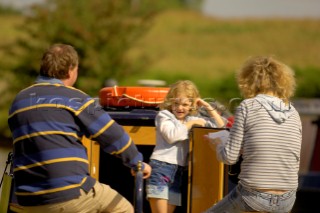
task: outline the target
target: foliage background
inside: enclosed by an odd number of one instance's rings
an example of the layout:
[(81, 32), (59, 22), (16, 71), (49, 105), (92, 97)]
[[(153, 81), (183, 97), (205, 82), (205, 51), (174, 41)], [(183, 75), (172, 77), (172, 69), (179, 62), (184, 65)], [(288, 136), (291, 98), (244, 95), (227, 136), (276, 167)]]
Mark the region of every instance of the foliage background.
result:
[(239, 96), (234, 76), (235, 72), (241, 65), (244, 60), (253, 55), (272, 55), (290, 65), (296, 72), (298, 85), (296, 98), (319, 98), (320, 94), (320, 20), (310, 19), (221, 19), (204, 16), (196, 9), (196, 5), (186, 5), (185, 1), (173, 0), (169, 2), (147, 0), (133, 1), (117, 0), (71, 0), (67, 1), (59, 0), (48, 0), (50, 6), (40, 7), (34, 7), (27, 13), (22, 14), (5, 8), (0, 8), (0, 21), (1, 25), (0, 42), (0, 91), (1, 95), (0, 108), (0, 134), (9, 137), (9, 132), (7, 128), (7, 116), (9, 105), (17, 91), (31, 84), (37, 74), (41, 55), (46, 47), (55, 42), (63, 42), (70, 43), (76, 47), (81, 56), (80, 67), (80, 75), (76, 86), (93, 96), (97, 96), (106, 79), (111, 78), (117, 79), (119, 85), (136, 86), (138, 79), (157, 79), (166, 81), (168, 85), (180, 79), (189, 79), (195, 82), (204, 98), (214, 97), (225, 104), (231, 99)]

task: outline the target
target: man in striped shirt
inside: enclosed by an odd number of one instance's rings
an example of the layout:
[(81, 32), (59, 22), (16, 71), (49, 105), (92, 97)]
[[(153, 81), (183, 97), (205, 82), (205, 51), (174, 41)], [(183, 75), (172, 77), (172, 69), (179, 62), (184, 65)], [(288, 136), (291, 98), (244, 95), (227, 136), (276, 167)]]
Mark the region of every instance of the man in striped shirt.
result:
[[(99, 107), (95, 100), (83, 92), (73, 87), (78, 75), (78, 54), (72, 46), (64, 44), (54, 44), (44, 54), (41, 62), (40, 75), (33, 85), (19, 92), (12, 104), (10, 109), (8, 122), (13, 136), (14, 152), (13, 164), (14, 168), (15, 194), (19, 203), (28, 212), (34, 213), (65, 212), (133, 212), (133, 207), (125, 198), (107, 185), (100, 183), (89, 175), (87, 150), (83, 145), (81, 139), (85, 136), (98, 142), (103, 151), (121, 158), (125, 165), (136, 171), (138, 162), (143, 160), (143, 156), (137, 149), (130, 137), (121, 126), (111, 119), (109, 115)], [(145, 179), (150, 175), (151, 167), (143, 162), (142, 167)]]
[(270, 57), (255, 57), (250, 59), (244, 64), (237, 77), (239, 88), (245, 100), (243, 100), (237, 108), (235, 114), (235, 121), (230, 131), (229, 138), (223, 143), (217, 144), (216, 149), (218, 159), (225, 163), (230, 165), (234, 164), (238, 161), (241, 154), (243, 159), (239, 176), (239, 183), (225, 198), (209, 209), (205, 212), (214, 212), (218, 213), (223, 212), (233, 213), (238, 212), (272, 212), (281, 213), (290, 212), (294, 204), (298, 185), (298, 175), (300, 160), (300, 153), (302, 138), (302, 130), (300, 116), (288, 99), (293, 96), (295, 85), (294, 73), (288, 66)]

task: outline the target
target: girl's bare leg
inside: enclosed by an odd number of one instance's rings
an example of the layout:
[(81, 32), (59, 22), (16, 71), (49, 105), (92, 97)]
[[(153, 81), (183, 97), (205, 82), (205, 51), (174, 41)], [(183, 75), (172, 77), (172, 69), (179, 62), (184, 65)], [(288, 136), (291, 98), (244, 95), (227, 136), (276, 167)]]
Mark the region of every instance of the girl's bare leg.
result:
[(168, 205), (168, 200), (164, 199), (153, 198), (149, 198), (149, 201), (152, 213), (173, 213), (176, 207), (176, 206), (169, 204)]

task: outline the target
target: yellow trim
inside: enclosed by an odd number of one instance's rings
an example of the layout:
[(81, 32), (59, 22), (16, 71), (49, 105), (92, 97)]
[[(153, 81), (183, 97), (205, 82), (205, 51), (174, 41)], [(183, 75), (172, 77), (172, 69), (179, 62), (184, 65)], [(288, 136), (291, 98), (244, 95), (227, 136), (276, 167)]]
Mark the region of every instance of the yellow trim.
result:
[(70, 107), (60, 104), (40, 104), (27, 107), (14, 111), (13, 113), (9, 115), (9, 119), (10, 118), (16, 114), (22, 112), (33, 109), (39, 108), (50, 107), (58, 109), (60, 108), (63, 109), (67, 109), (71, 111), (76, 115), (78, 115), (89, 105), (95, 101), (93, 99), (82, 105), (80, 109), (76, 110)]
[(45, 135), (55, 134), (66, 135), (72, 136), (80, 140), (82, 140), (80, 139), (82, 138), (78, 137), (78, 135), (74, 133), (70, 133), (61, 131), (47, 131), (45, 132), (38, 132), (26, 135), (16, 138), (13, 142), (13, 144), (14, 144), (19, 141), (24, 139), (38, 136)]
[(15, 172), (22, 170), (30, 169), (31, 168), (45, 165), (50, 164), (62, 162), (72, 161), (76, 161), (83, 162), (89, 164), (89, 162), (88, 160), (76, 157), (71, 157), (69, 158), (62, 158), (50, 160), (46, 161), (38, 162), (34, 164), (32, 164), (25, 166), (21, 166), (14, 169), (14, 173)]
[(37, 104), (39, 105), (35, 105), (27, 107), (17, 110), (10, 115), (9, 114), (9, 118), (10, 118), (16, 114), (21, 112), (37, 108), (52, 107), (57, 109), (61, 108), (62, 109), (67, 109), (75, 113), (77, 111), (73, 109), (73, 108), (65, 106), (66, 105), (56, 104)]
[(89, 101), (85, 104), (81, 106), (81, 108), (75, 111), (76, 110), (72, 110), (74, 111), (76, 116), (77, 116), (86, 108), (88, 108), (86, 107), (95, 101), (93, 99)]
[(79, 89), (76, 88), (71, 86), (67, 86), (63, 84), (57, 83), (51, 84), (53, 83), (36, 83), (28, 87), (21, 90), (22, 91), (23, 91), (36, 86), (46, 86), (51, 85), (59, 87), (63, 87), (70, 88), (70, 89), (78, 91), (82, 93), (83, 94), (87, 95), (87, 94)]
[(21, 92), (33, 87), (37, 86), (48, 85), (50, 84), (48, 83), (37, 83), (35, 84), (34, 84), (21, 90)]
[(131, 144), (132, 143), (132, 139), (130, 137), (130, 139), (126, 145), (127, 146), (125, 146), (121, 149), (117, 151), (110, 153), (114, 155), (115, 154), (119, 154), (126, 150)]
[(108, 129), (115, 121), (114, 120), (110, 120), (108, 123), (95, 134), (90, 138), (96, 138), (97, 137)]
[(37, 86), (46, 86), (50, 85), (58, 87), (65, 87), (79, 92), (83, 94), (87, 95), (87, 94), (79, 89), (76, 88), (72, 86), (67, 86), (63, 84), (57, 83), (51, 84), (53, 83), (37, 83), (35, 84), (34, 84), (22, 90), (22, 91)]
[(87, 177), (86, 177), (80, 182), (82, 183), (70, 185), (63, 187), (53, 189), (45, 190), (34, 192), (17, 192), (14, 194), (22, 196), (25, 195), (39, 195), (43, 194), (52, 193), (60, 191), (63, 191), (69, 189), (76, 188), (80, 186), (86, 181)]

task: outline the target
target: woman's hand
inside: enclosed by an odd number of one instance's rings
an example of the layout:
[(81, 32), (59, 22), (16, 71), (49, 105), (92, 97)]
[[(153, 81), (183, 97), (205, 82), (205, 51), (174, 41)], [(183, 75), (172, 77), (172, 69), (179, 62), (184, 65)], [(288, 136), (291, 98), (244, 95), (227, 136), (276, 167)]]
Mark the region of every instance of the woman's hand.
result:
[(211, 149), (216, 150), (216, 146), (220, 144), (221, 142), (222, 141), (218, 138), (213, 139), (208, 136), (209, 135), (204, 135), (203, 138), (205, 142), (209, 143), (209, 147), (210, 145)]

